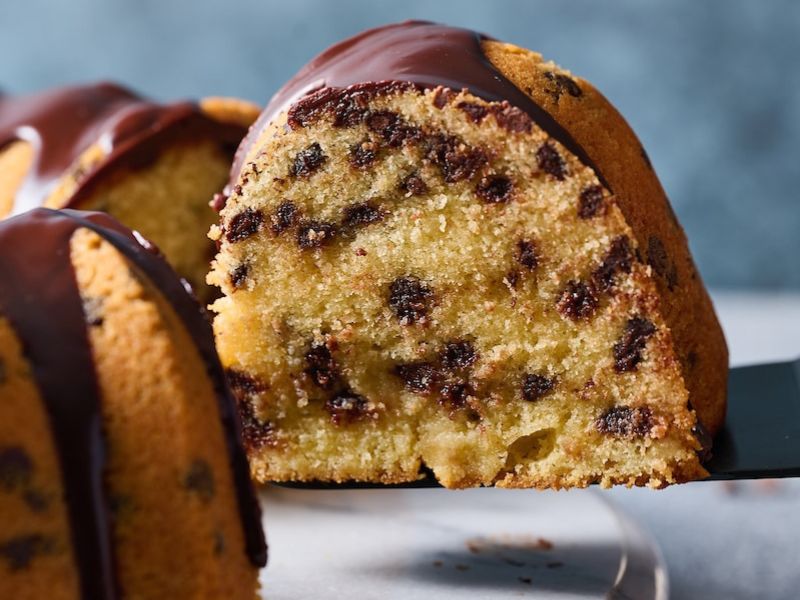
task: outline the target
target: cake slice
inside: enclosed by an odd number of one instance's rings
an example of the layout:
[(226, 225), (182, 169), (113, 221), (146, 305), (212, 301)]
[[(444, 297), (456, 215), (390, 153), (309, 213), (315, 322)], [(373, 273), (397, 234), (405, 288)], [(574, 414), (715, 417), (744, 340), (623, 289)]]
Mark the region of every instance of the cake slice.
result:
[(485, 485), (550, 488), (615, 484), (661, 486), (703, 477), (701, 439), (717, 431), (724, 417), (727, 351), (712, 305), (691, 259), (685, 238), (643, 149), (623, 119), (592, 86), (532, 52), (468, 31), (427, 23), (409, 22), (368, 31), (322, 52), (277, 93), (239, 149), (220, 225), (211, 231), (220, 248), (209, 280), (225, 293), (213, 306), (218, 349), (239, 403), (253, 474), (260, 481), (409, 482), (430, 471), (447, 488)]
[(105, 211), (156, 243), (179, 274), (188, 280), (202, 299), (209, 300), (211, 289), (204, 284), (214, 250), (205, 235), (217, 216), (209, 205), (215, 192), (224, 184), (235, 149), (259, 112), (251, 103), (229, 98), (209, 98), (199, 102), (154, 103), (123, 87), (109, 82), (50, 89), (33, 95), (0, 97), (0, 217), (18, 214), (38, 206)]
[(253, 600), (257, 595), (259, 569), (267, 558), (258, 504), (251, 484), (234, 405), (215, 351), (210, 324), (173, 272), (151, 246), (104, 214), (38, 209), (0, 222), (0, 599), (220, 599)]

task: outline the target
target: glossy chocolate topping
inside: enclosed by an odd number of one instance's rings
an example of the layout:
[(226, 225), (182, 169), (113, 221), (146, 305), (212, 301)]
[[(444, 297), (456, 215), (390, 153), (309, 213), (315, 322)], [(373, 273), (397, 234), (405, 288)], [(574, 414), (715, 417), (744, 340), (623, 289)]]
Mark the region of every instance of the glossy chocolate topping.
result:
[(247, 460), (241, 445), (241, 437), (234, 401), (226, 385), (223, 371), (215, 351), (210, 325), (203, 311), (165, 261), (158, 256), (152, 246), (140, 240), (110, 217), (100, 213), (37, 209), (0, 223), (0, 314), (9, 319), (24, 348), (45, 403), (60, 460), (71, 530), (84, 598), (115, 598), (118, 594), (115, 574), (108, 499), (103, 484), (105, 453), (99, 391), (81, 298), (70, 257), (70, 238), (77, 229), (86, 228), (95, 231), (116, 248), (171, 305), (181, 319), (199, 351), (215, 388), (233, 474), (248, 556), (255, 567), (266, 563), (266, 546), (260, 519), (260, 509), (250, 480)]
[(473, 31), (420, 21), (408, 21), (365, 31), (331, 47), (306, 64), (294, 77), (275, 94), (238, 149), (231, 172), (231, 185), (238, 180), (246, 156), (264, 128), (283, 111), (303, 97), (325, 87), (344, 88), (363, 83), (408, 82), (425, 89), (441, 86), (456, 90), (467, 89), (473, 94), (487, 101), (504, 101), (526, 112), (538, 126), (596, 172), (601, 181), (602, 176), (585, 151), (555, 119), (498, 71), (485, 56), (480, 43), (491, 38)]
[(134, 166), (148, 163), (169, 135), (210, 135), (224, 144), (232, 145), (241, 140), (244, 130), (241, 126), (216, 121), (205, 115), (196, 104), (189, 102), (161, 105), (143, 99), (129, 90), (111, 83), (100, 83), (91, 85), (64, 87), (28, 96), (0, 96), (0, 148), (16, 140), (22, 140), (31, 144), (36, 152), (34, 162), (16, 194), (12, 214), (17, 214), (42, 205), (67, 170), (74, 165), (80, 155), (94, 144), (99, 143), (105, 152), (105, 158), (80, 175), (78, 188), (66, 205), (75, 206), (111, 167), (124, 162)]

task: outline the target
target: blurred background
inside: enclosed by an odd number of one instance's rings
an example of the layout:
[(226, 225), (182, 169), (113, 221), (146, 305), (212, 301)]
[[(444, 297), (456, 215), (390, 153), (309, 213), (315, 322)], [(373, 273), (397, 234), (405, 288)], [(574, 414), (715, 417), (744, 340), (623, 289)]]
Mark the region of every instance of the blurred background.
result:
[[(0, 4), (0, 90), (13, 95), (69, 82), (115, 79), (159, 100), (229, 94), (262, 103), (303, 64), (334, 41), (375, 25), (416, 17), (472, 28), (538, 51), (595, 84), (625, 115), (642, 140), (684, 226), (701, 271), (712, 290), (730, 344), (732, 364), (789, 358), (800, 354), (800, 89), (800, 3), (792, 1), (596, 0), (454, 1), (196, 0), (3, 0)], [(652, 530), (669, 563), (673, 598), (797, 598), (800, 594), (800, 572), (797, 568), (800, 480), (776, 486), (697, 483), (660, 492), (615, 490), (608, 495)]]
[(0, 4), (0, 89), (15, 95), (62, 83), (112, 78), (159, 99), (232, 94), (262, 103), (307, 60), (333, 42), (371, 26), (411, 18), (423, 18), (478, 29), (500, 39), (534, 49), (594, 83), (621, 111), (641, 138), (686, 229), (699, 266), (708, 284), (715, 289), (760, 288), (774, 290), (800, 290), (800, 167), (797, 148), (800, 132), (800, 4), (791, 0), (753, 1), (632, 0), (599, 3), (595, 0), (461, 1), (404, 0), (400, 2), (299, 0), (284, 1), (248, 0), (73, 0), (69, 1), (5, 0)]

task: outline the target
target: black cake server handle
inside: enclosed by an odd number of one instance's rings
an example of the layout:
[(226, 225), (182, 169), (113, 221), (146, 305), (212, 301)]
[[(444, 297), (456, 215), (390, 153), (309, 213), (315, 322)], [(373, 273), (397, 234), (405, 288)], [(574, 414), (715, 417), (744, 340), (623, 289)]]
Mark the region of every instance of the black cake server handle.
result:
[[(729, 480), (771, 478), (800, 477), (800, 359), (794, 361), (739, 367), (730, 370), (729, 377), (727, 414), (724, 427), (714, 439), (710, 457), (704, 465), (710, 474), (709, 480)], [(426, 472), (418, 481), (399, 484), (387, 484), (354, 482), (338, 483), (315, 482), (281, 483), (284, 487), (312, 489), (430, 488), (441, 487), (430, 472)]]

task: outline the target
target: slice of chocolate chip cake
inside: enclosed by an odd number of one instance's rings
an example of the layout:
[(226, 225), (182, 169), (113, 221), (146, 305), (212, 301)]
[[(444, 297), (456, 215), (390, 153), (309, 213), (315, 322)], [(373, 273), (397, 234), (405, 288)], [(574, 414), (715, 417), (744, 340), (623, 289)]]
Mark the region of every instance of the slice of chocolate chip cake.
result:
[(365, 32), (322, 53), (279, 91), (239, 149), (220, 226), (211, 231), (220, 248), (210, 280), (226, 293), (214, 306), (219, 350), (237, 393), (254, 474), (258, 480), (415, 481), (427, 467), (444, 486), (570, 487), (594, 483), (661, 486), (704, 476), (698, 439), (718, 430), (724, 414), (727, 355), (725, 342), (679, 226), (641, 145), (620, 116), (594, 88), (531, 52), (463, 30), (414, 21)]

